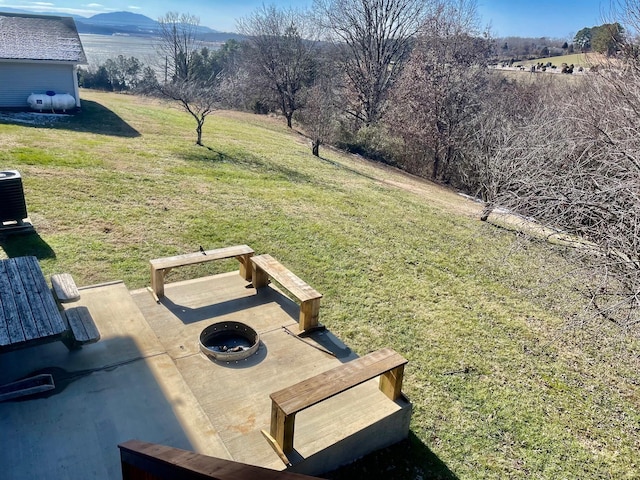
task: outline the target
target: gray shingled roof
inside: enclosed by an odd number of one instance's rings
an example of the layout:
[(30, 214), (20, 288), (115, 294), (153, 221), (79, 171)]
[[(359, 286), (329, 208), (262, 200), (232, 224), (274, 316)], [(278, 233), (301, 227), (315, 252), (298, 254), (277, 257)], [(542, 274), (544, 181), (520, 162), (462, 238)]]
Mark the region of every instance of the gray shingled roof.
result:
[(4, 13), (0, 13), (0, 59), (55, 61), (66, 61), (76, 63), (86, 63), (86, 57), (73, 18), (68, 17)]

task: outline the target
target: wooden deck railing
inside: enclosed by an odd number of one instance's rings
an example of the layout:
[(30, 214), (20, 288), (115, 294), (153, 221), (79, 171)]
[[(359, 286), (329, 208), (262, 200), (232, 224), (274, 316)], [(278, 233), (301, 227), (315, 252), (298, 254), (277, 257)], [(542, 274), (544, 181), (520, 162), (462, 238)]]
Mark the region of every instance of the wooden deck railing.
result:
[(217, 480), (310, 480), (319, 478), (283, 471), (278, 471), (203, 455), (171, 447), (133, 440), (118, 445), (121, 454), (122, 474), (123, 480), (201, 480), (206, 479)]

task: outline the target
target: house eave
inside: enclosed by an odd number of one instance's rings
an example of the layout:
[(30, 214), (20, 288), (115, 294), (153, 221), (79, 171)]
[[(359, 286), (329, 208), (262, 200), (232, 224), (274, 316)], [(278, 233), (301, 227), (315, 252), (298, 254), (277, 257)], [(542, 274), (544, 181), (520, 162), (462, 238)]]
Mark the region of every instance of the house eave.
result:
[(59, 64), (70, 65), (80, 65), (87, 64), (87, 61), (69, 60), (40, 59), (24, 59), (4, 58), (0, 58), (0, 63), (26, 63), (49, 64), (54, 64), (61, 65)]

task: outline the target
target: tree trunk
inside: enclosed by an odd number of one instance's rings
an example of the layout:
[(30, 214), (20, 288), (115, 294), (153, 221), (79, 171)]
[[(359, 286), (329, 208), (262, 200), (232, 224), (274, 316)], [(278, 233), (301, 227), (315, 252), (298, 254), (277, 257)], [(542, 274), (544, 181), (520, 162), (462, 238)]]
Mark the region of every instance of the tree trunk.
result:
[(494, 206), (493, 202), (487, 202), (481, 214), (480, 220), (483, 221), (487, 221), (489, 216), (492, 212), (494, 210)]
[(319, 148), (321, 143), (320, 140), (316, 139), (312, 141), (312, 154), (317, 157), (319, 157)]
[(196, 144), (200, 146), (203, 146), (202, 141), (202, 132), (204, 120), (198, 120), (197, 125), (196, 131), (197, 133), (197, 140)]
[(438, 178), (440, 167), (440, 160), (439, 156), (437, 152), (437, 147), (435, 153), (434, 151), (432, 170), (432, 180), (437, 180)]
[(288, 128), (292, 129), (292, 118), (293, 112), (285, 112), (287, 123)]

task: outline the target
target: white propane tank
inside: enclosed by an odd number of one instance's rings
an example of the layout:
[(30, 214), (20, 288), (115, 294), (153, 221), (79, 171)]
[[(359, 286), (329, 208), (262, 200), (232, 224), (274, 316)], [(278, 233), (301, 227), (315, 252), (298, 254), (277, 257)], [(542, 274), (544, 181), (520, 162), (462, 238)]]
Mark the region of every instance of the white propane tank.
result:
[(50, 110), (52, 107), (52, 103), (51, 99), (52, 97), (45, 94), (35, 94), (33, 93), (28, 97), (27, 102), (33, 110), (43, 111), (41, 110)]
[(39, 94), (33, 93), (28, 97), (27, 101), (30, 107), (34, 110), (43, 111), (43, 110), (58, 111), (65, 111), (74, 108), (76, 105), (75, 98), (68, 93), (60, 94), (50, 91), (43, 94)]
[(74, 97), (67, 93), (62, 94), (57, 94), (51, 97), (51, 103), (53, 110), (59, 110), (66, 111), (67, 109), (71, 109), (75, 107), (76, 102)]

